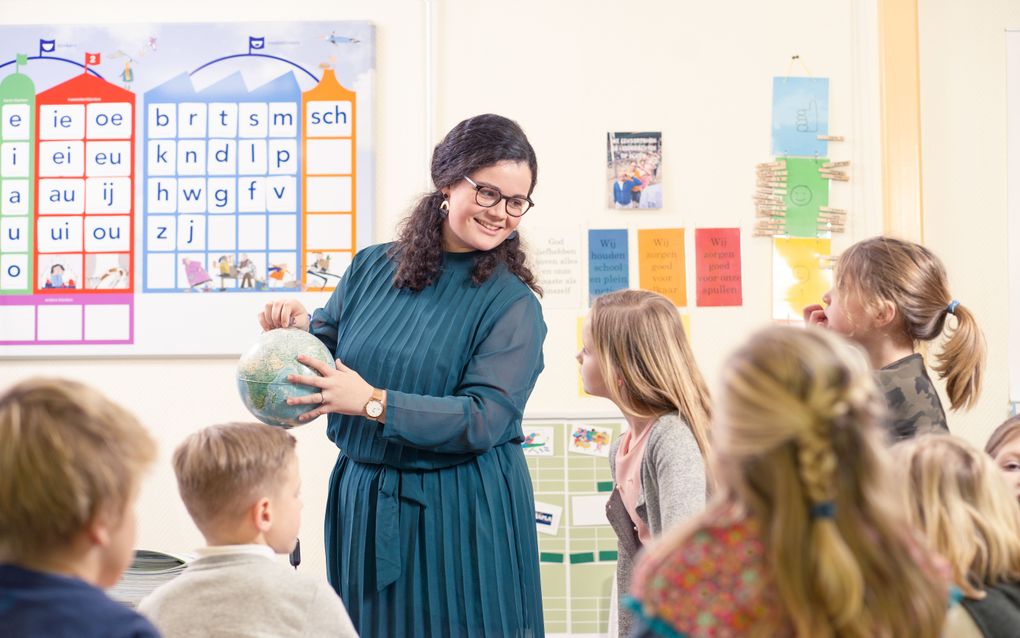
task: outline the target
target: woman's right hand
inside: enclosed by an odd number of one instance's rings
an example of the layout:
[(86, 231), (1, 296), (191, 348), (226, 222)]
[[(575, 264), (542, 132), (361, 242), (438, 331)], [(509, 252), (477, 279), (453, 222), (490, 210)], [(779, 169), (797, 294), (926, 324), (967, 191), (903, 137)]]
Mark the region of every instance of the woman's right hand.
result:
[(268, 303), (263, 310), (259, 313), (258, 320), (263, 329), (267, 331), (272, 329), (293, 327), (308, 331), (309, 327), (309, 314), (303, 305), (297, 299), (283, 299)]

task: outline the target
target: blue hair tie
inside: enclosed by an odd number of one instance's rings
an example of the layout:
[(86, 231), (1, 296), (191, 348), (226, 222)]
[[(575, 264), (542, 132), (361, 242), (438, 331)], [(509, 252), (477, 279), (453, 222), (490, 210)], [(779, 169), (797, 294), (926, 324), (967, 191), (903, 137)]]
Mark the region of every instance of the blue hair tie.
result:
[(813, 519), (833, 519), (835, 516), (835, 504), (832, 500), (813, 504), (810, 509), (810, 517)]
[(959, 300), (954, 299), (947, 305), (946, 312), (950, 314), (955, 314), (955, 310), (960, 304)]

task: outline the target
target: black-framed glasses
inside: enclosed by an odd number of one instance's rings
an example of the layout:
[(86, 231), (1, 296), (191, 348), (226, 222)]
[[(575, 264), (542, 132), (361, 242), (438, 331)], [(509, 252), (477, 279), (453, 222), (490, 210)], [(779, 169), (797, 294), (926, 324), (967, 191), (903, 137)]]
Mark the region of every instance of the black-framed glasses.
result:
[(473, 186), (476, 192), (475, 199), (477, 204), (487, 208), (497, 205), (501, 200), (505, 200), (505, 207), (507, 214), (513, 217), (521, 217), (535, 204), (529, 197), (509, 196), (503, 195), (499, 189), (491, 186), (478, 184), (468, 177), (464, 175), (464, 179)]

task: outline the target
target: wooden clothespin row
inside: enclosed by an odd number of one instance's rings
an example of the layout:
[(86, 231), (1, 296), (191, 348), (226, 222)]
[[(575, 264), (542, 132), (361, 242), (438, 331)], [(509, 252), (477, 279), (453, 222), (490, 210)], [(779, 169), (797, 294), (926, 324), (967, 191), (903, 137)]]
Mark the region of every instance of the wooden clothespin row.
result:
[(846, 215), (847, 213), (846, 209), (835, 208), (831, 207), (820, 207), (819, 211), (823, 213), (828, 213), (842, 215)]
[(819, 267), (823, 269), (832, 269), (835, 265), (838, 260), (838, 255), (820, 255), (818, 259)]
[(838, 226), (845, 227), (845, 220), (841, 218), (825, 218), (819, 217), (816, 224), (823, 225)]
[(822, 141), (837, 142), (841, 142), (845, 141), (844, 136), (838, 135), (818, 135), (815, 139)]
[(830, 162), (824, 163), (821, 168), (825, 169), (834, 168), (839, 168), (848, 167), (851, 165), (851, 161), (847, 160), (840, 161)]
[(767, 169), (776, 169), (781, 168), (785, 169), (786, 165), (784, 161), (777, 161), (773, 162), (760, 163), (756, 164), (756, 169), (760, 170)]
[(823, 219), (846, 219), (846, 212), (838, 210), (834, 212), (830, 212), (822, 208), (819, 208), (818, 218)]
[(760, 219), (775, 219), (780, 220), (785, 219), (786, 215), (786, 211), (781, 211), (765, 209), (760, 209), (756, 209), (756, 217)]
[(820, 170), (819, 172), (822, 178), (824, 179), (847, 182), (851, 178), (845, 173), (837, 171), (832, 171)]
[(760, 237), (773, 237), (782, 234), (782, 228), (763, 222), (759, 222), (754, 229), (753, 236)]

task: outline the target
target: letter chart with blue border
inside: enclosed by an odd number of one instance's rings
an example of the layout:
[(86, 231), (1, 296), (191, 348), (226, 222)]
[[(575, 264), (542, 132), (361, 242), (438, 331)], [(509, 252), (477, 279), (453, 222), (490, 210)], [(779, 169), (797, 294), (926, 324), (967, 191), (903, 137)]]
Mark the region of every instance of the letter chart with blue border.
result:
[(336, 285), (357, 250), (371, 242), (374, 168), (370, 121), (374, 74), (374, 27), (364, 22), (323, 23), (149, 24), (106, 26), (0, 26), (0, 354), (226, 354), (242, 350), (250, 331), (241, 323), (270, 298), (293, 295), (317, 306)]

